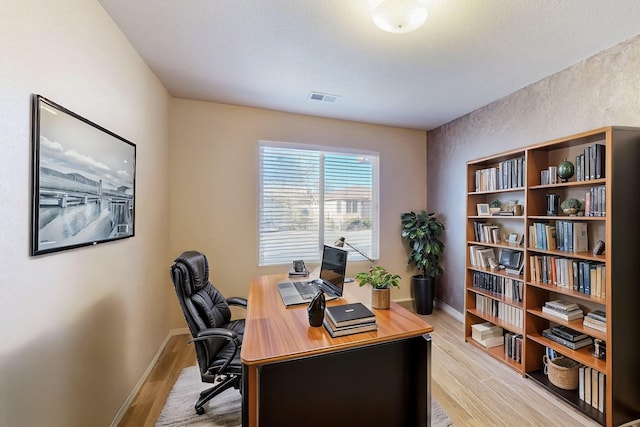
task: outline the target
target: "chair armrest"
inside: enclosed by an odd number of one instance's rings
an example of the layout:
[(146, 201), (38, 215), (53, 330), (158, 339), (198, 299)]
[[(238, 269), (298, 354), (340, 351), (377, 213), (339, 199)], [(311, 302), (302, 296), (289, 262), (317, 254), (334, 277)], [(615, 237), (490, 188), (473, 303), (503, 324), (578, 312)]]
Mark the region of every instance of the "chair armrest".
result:
[(198, 332), (197, 337), (192, 339), (189, 343), (197, 341), (203, 341), (212, 338), (226, 338), (230, 340), (237, 340), (237, 333), (233, 330), (222, 328), (208, 328), (202, 330)]
[(189, 344), (198, 341), (206, 341), (213, 338), (225, 338), (234, 344), (234, 351), (225, 361), (222, 367), (217, 372), (224, 372), (235, 356), (241, 346), (236, 332), (228, 329), (222, 328), (208, 328), (202, 330), (198, 332), (197, 336), (188, 342)]
[(247, 300), (246, 298), (236, 297), (231, 297), (227, 299), (226, 300), (229, 305), (240, 306), (245, 308), (246, 310), (247, 306)]

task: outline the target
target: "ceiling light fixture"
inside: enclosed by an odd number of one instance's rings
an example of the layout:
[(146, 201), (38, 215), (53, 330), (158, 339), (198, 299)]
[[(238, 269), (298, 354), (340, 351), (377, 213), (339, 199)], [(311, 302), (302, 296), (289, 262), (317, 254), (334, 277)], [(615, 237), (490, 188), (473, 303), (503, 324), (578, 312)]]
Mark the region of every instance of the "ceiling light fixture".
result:
[(382, 0), (380, 1), (375, 1), (373, 5), (373, 21), (380, 29), (392, 33), (406, 33), (417, 29), (424, 24), (427, 18), (426, 0)]

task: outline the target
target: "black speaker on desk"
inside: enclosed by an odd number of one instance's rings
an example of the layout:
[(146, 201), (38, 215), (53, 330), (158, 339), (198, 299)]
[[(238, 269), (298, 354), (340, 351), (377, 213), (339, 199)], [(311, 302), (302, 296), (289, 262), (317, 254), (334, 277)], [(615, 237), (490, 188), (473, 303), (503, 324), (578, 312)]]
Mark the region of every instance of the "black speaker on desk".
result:
[(309, 320), (309, 325), (316, 327), (322, 326), (324, 317), (324, 313), (326, 304), (324, 293), (320, 290), (314, 297), (307, 308)]

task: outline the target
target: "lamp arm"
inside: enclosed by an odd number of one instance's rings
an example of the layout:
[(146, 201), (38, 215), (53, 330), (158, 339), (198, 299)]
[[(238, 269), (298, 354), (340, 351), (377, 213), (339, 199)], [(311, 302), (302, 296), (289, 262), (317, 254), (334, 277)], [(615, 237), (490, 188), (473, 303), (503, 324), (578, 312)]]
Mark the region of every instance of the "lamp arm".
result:
[(369, 257), (357, 248), (345, 241), (344, 243), (352, 249), (354, 250), (365, 258), (372, 264), (374, 263), (374, 260)]

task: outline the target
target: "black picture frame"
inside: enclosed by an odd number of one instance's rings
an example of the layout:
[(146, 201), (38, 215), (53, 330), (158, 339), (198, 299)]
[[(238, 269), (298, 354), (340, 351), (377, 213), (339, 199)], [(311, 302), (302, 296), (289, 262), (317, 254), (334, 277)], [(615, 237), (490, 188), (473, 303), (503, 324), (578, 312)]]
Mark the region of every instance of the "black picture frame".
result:
[(521, 264), (522, 258), (522, 252), (516, 250), (506, 249), (501, 249), (499, 264), (507, 268), (512, 269), (519, 269)]
[(38, 255), (133, 237), (135, 233), (135, 191), (136, 145), (108, 130), (40, 95), (32, 95), (32, 230), (31, 255)]

